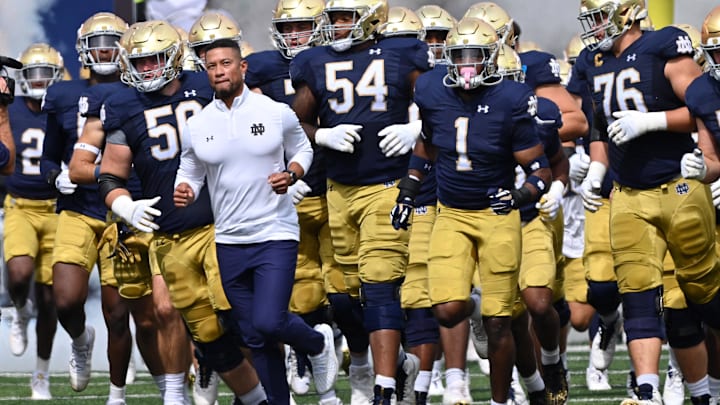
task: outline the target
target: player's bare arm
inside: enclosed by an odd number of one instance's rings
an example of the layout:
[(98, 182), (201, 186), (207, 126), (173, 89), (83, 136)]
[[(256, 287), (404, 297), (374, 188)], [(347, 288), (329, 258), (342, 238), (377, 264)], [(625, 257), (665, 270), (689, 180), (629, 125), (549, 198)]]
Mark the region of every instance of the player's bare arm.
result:
[[(676, 96), (681, 100), (685, 100), (685, 92), (689, 85), (698, 77), (702, 74), (701, 68), (690, 56), (684, 56), (669, 60), (665, 67), (665, 76), (670, 82)], [(691, 115), (686, 106), (672, 110), (666, 111), (667, 127), (668, 131), (687, 133), (696, 129), (695, 119)]]
[(310, 89), (306, 84), (302, 84), (296, 89), (296, 93), (292, 108), (295, 112), (300, 122), (308, 137), (311, 141), (315, 142), (315, 133), (317, 130), (317, 103), (314, 95)]
[(99, 165), (95, 163), (100, 152), (104, 139), (105, 135), (101, 120), (97, 117), (88, 117), (83, 128), (82, 134), (76, 143), (69, 166), (69, 176), (72, 182), (80, 184), (90, 184), (96, 182), (99, 171)]
[(537, 96), (547, 98), (553, 101), (561, 111), (563, 124), (559, 130), (559, 134), (562, 141), (573, 140), (586, 134), (589, 128), (587, 120), (583, 112), (580, 107), (582, 100), (578, 96), (579, 102), (560, 84), (547, 84), (536, 87), (535, 92)]
[[(542, 158), (544, 154), (544, 147), (540, 143), (532, 147), (514, 152), (514, 156), (517, 162), (523, 167), (528, 167), (532, 162)], [(551, 170), (548, 166), (544, 168), (539, 168), (527, 174), (527, 177), (536, 176), (542, 180), (547, 185), (551, 184), (552, 176)], [(527, 182), (522, 186), (530, 190), (533, 200), (536, 200), (542, 190), (538, 190), (534, 184)]]
[[(105, 146), (105, 151), (101, 165), (100, 174), (109, 174), (121, 179), (127, 180), (130, 174), (132, 163), (132, 153), (129, 146), (109, 143)], [(106, 195), (105, 202), (108, 207), (112, 207), (112, 204), (116, 198), (122, 195), (130, 196), (129, 191), (125, 188), (115, 188)]]
[(718, 147), (717, 142), (709, 129), (705, 125), (701, 118), (697, 118), (698, 147), (703, 153), (703, 155), (707, 169), (706, 177), (703, 181), (707, 183), (711, 183), (720, 178), (720, 158), (717, 153)]

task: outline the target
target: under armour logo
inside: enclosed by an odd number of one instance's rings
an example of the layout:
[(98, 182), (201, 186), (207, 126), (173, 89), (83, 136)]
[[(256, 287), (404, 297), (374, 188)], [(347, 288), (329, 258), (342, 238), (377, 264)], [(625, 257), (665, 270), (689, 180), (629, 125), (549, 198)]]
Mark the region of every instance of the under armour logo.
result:
[(477, 112), (481, 112), (485, 114), (488, 114), (489, 112), (489, 105), (478, 105), (477, 110)]
[(206, 142), (210, 142), (210, 141), (214, 140), (214, 136), (212, 135), (208, 136), (210, 137), (206, 137)]
[(184, 94), (185, 98), (188, 98), (192, 96), (192, 97), (196, 97), (197, 95), (197, 93), (195, 89), (193, 89), (189, 91), (184, 91)]
[(634, 52), (633, 54), (627, 56), (626, 58), (626, 62), (636, 61), (637, 56)]
[(688, 36), (679, 36), (677, 40), (676, 39), (677, 51), (680, 54), (690, 54), (694, 52), (692, 45), (692, 43)]
[(378, 48), (372, 48), (370, 49), (369, 50), (369, 55), (380, 55), (382, 51), (382, 49)]
[(675, 186), (675, 189), (678, 195), (683, 195), (688, 193), (689, 191), (689, 186), (687, 183), (683, 182), (684, 183), (680, 183)]
[(253, 136), (263, 135), (265, 131), (265, 128), (263, 124), (261, 123), (257, 124), (253, 123), (251, 126), (251, 132)]

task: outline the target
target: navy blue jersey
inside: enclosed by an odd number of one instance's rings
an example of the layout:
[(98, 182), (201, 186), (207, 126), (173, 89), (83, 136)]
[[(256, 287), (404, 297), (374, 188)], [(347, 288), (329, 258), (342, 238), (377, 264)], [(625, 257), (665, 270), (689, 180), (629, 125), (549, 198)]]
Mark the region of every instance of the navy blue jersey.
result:
[(49, 185), (45, 178), (41, 173), (40, 165), (46, 129), (46, 113), (31, 111), (23, 98), (19, 98), (13, 103), (8, 106), (9, 119), (16, 150), (16, 161), (14, 173), (6, 178), (5, 185), (9, 193), (18, 197), (30, 199), (50, 199), (57, 197), (57, 192), (54, 186)]
[[(100, 118), (103, 113), (102, 108), (105, 100), (114, 93), (124, 90), (127, 86), (118, 80), (118, 82), (102, 83), (89, 87), (81, 96), (79, 107), (81, 116), (86, 117), (95, 117)], [(133, 168), (127, 183), (127, 188), (130, 192), (133, 199), (141, 199), (142, 194), (140, 181)]]
[(489, 206), (489, 196), (499, 188), (513, 189), (516, 163), (514, 152), (537, 146), (540, 142), (534, 118), (537, 106), (536, 98), (528, 85), (505, 80), (494, 86), (482, 87), (473, 92), (473, 98), (469, 101), (463, 101), (456, 92), (463, 91), (443, 86), (444, 71), (433, 70), (420, 76), (415, 85), (415, 101), (420, 110), (425, 135), (438, 150), (435, 165), (438, 187), (438, 200), (446, 206), (463, 209), (483, 209)]
[(557, 61), (553, 55), (549, 53), (540, 51), (533, 50), (519, 54), (525, 74), (525, 83), (533, 89), (542, 85), (553, 84), (561, 84), (560, 73), (560, 67)]
[[(559, 135), (559, 130), (562, 125), (562, 118), (561, 113), (557, 105), (548, 98), (538, 97), (536, 121), (538, 135), (543, 145), (546, 156), (550, 159), (558, 153), (562, 147)], [(521, 220), (528, 223), (538, 215), (538, 211), (536, 207), (536, 202), (532, 202), (520, 207)]]
[[(286, 58), (277, 50), (269, 50), (251, 54), (247, 57), (248, 67), (245, 77), (245, 82), (249, 88), (259, 88), (267, 96), (276, 101), (292, 105), (295, 94), (295, 90), (290, 79), (290, 60)], [(325, 166), (325, 148), (313, 144), (314, 154), (313, 161), (310, 168), (303, 177), (303, 181), (307, 183), (311, 190), (306, 196), (318, 196), (326, 194), (327, 182)]]
[[(618, 57), (609, 52), (583, 50), (577, 59), (572, 80), (584, 81), (590, 85), (595, 109), (606, 117), (608, 124), (613, 122), (612, 112), (627, 110), (649, 112), (670, 110), (684, 106), (684, 101), (676, 96), (669, 81), (664, 77), (664, 70), (668, 61), (683, 56), (691, 57), (693, 51), (691, 43), (686, 33), (674, 27), (667, 27), (657, 31), (646, 31)], [(645, 134), (619, 147), (609, 141), (609, 160), (620, 184), (640, 189), (648, 189), (658, 186), (679, 176), (682, 155), (693, 150), (694, 146), (690, 133), (685, 134), (666, 131), (659, 131)]]
[[(82, 131), (85, 119), (80, 115), (78, 105), (82, 94), (90, 85), (88, 80), (74, 80), (58, 82), (49, 87), (43, 100), (43, 109), (47, 114), (47, 127), (44, 141), (41, 165), (41, 170), (46, 179), (51, 170), (59, 170), (70, 162), (75, 144)], [(80, 184), (72, 194), (68, 195), (59, 194), (57, 201), (57, 211), (70, 210), (96, 219), (105, 220), (107, 209), (100, 197), (97, 184)]]
[(103, 106), (104, 112), (103, 126), (107, 134), (111, 135), (115, 131), (122, 131), (125, 135), (125, 139), (133, 154), (133, 165), (141, 181), (143, 198), (162, 197), (155, 206), (163, 213), (154, 221), (160, 226), (159, 232), (176, 233), (210, 224), (213, 220), (207, 187), (203, 187), (197, 198), (196, 202), (185, 208), (176, 208), (173, 202), (174, 182), (181, 155), (180, 132), (189, 117), (201, 111), (213, 98), (213, 91), (209, 85), (206, 72), (185, 72), (180, 76), (181, 88), (171, 96), (164, 96), (158, 92), (142, 93), (131, 87), (115, 93), (107, 98)]
[(335, 181), (350, 185), (360, 185), (377, 184), (398, 179), (406, 175), (410, 154), (391, 158), (386, 158), (379, 148), (380, 137), (376, 134), (388, 125), (407, 123), (408, 108), (412, 99), (411, 81), (407, 79), (412, 72), (429, 70), (431, 64), (426, 44), (414, 38), (386, 38), (368, 48), (338, 53), (328, 46), (311, 48), (300, 53), (291, 61), (290, 74), (295, 88), (305, 83), (315, 96), (320, 127), (328, 128), (341, 124), (356, 124), (364, 126), (359, 132), (362, 140), (356, 143), (354, 153), (350, 154), (327, 149), (326, 160), (327, 176)]
[[(424, 178), (418, 195), (415, 200), (416, 206), (433, 206), (437, 205), (437, 180), (434, 166)], [(443, 76), (447, 73), (447, 64), (438, 64), (436, 63), (432, 70), (440, 73), (437, 73)]]

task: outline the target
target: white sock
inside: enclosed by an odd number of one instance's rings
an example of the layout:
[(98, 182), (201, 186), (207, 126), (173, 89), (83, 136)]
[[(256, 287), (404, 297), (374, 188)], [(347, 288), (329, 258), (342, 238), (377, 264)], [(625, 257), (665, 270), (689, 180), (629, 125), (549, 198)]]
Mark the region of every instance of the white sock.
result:
[(706, 375), (698, 381), (693, 383), (685, 382), (691, 397), (700, 397), (706, 394), (710, 394), (708, 376)]
[(711, 376), (708, 376), (709, 383), (709, 387), (711, 395), (714, 398), (720, 397), (720, 379), (715, 378)]
[(460, 382), (464, 383), (465, 377), (465, 371), (461, 369), (457, 368), (450, 368), (445, 370), (445, 376), (447, 387), (456, 384), (460, 384)]
[(184, 396), (185, 394), (184, 389), (185, 373), (176, 373), (172, 374), (165, 374), (165, 392), (163, 398), (164, 402), (177, 403), (182, 403), (184, 400)]
[(567, 371), (568, 368), (567, 353), (565, 352), (561, 353), (560, 354), (560, 360), (561, 360), (564, 367)]
[(527, 377), (521, 376), (521, 378), (528, 392), (528, 393), (540, 391), (545, 391), (545, 386), (544, 381), (540, 375), (538, 370), (536, 370), (531, 376)]
[(358, 366), (364, 366), (369, 364), (368, 361), (368, 353), (366, 350), (366, 352), (359, 354), (351, 353), (350, 357), (351, 365)]
[(396, 382), (395, 378), (391, 377), (385, 376), (378, 374), (375, 378), (375, 384), (378, 385), (383, 388), (390, 388), (394, 390), (396, 389)]
[(432, 371), (421, 370), (418, 374), (415, 381), (414, 386), (414, 391), (421, 392), (428, 392), (430, 385), (432, 377)]
[(87, 345), (89, 340), (89, 335), (87, 332), (87, 328), (84, 328), (82, 333), (77, 337), (73, 339), (72, 340), (72, 344), (76, 347), (83, 347)]
[(166, 389), (166, 377), (165, 373), (160, 375), (152, 376), (153, 379), (160, 392), (161, 399), (165, 397), (164, 396)]
[(637, 375), (636, 379), (638, 387), (639, 386), (643, 384), (648, 384), (652, 385), (653, 389), (657, 390), (659, 386), (659, 376), (656, 374), (645, 374), (641, 375)]
[(553, 365), (558, 363), (560, 359), (559, 347), (555, 347), (555, 349), (548, 351), (541, 347), (541, 365)]
[(433, 363), (433, 368), (432, 370), (435, 374), (435, 372), (439, 373), (442, 370), (444, 361), (442, 359), (438, 360), (435, 360)]
[(493, 400), (491, 400), (490, 403), (492, 405), (505, 405), (508, 403), (506, 402), (497, 402)]
[(334, 389), (330, 389), (330, 390), (324, 393), (320, 394), (319, 395), (320, 400), (323, 401), (335, 398), (337, 398), (336, 393)]
[(39, 357), (37, 357), (36, 364), (36, 371), (41, 372), (46, 375), (48, 374), (49, 366), (49, 359), (43, 359)]
[(255, 387), (248, 392), (244, 394), (239, 397), (243, 404), (247, 404), (252, 405), (258, 404), (263, 401), (267, 400), (267, 397), (263, 387), (259, 382)]
[(125, 387), (118, 387), (111, 383), (110, 386), (109, 399), (124, 399), (125, 397)]

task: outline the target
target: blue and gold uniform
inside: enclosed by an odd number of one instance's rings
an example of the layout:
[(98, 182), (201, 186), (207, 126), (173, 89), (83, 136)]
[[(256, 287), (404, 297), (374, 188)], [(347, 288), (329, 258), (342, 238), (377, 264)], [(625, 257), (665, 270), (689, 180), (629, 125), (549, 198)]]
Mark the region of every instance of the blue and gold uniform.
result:
[(561, 84), (560, 71), (560, 67), (556, 59), (552, 54), (541, 51), (534, 50), (520, 53), (519, 54), (523, 65), (523, 69), (525, 73), (525, 83), (533, 89), (543, 85), (552, 84)]
[(215, 311), (229, 309), (220, 281), (215, 250), (213, 220), (207, 188), (201, 190), (195, 203), (185, 208), (176, 208), (173, 203), (174, 181), (180, 158), (180, 137), (178, 132), (188, 118), (199, 111), (212, 100), (212, 92), (205, 73), (183, 72), (180, 78), (180, 88), (170, 97), (156, 92), (142, 93), (133, 88), (123, 89), (110, 96), (103, 105), (101, 115), (108, 142), (128, 145), (133, 155), (133, 166), (141, 182), (143, 198), (161, 197), (156, 207), (163, 213), (154, 220), (160, 229), (154, 234), (149, 250), (151, 261), (157, 263), (168, 287), (173, 304), (179, 310), (187, 325), (194, 341), (204, 343), (212, 342), (222, 336), (223, 330)]
[[(108, 254), (98, 254), (97, 245), (104, 230), (107, 209), (101, 200), (96, 183), (79, 185), (71, 195), (59, 194), (57, 201), (57, 210), (60, 214), (58, 219), (57, 236), (54, 248), (53, 263), (65, 263), (78, 265), (90, 272), (97, 261), (100, 272), (101, 285), (118, 286), (113, 274), (111, 261), (107, 258)], [(72, 155), (74, 146), (82, 130), (85, 118), (79, 113), (79, 102), (81, 94), (90, 86), (87, 80), (74, 80), (55, 83), (48, 89), (43, 102), (43, 109), (48, 115), (46, 136), (44, 141), (41, 168), (43, 175), (47, 176), (53, 171), (59, 171), (68, 164)]]
[[(711, 299), (719, 289), (720, 271), (714, 251), (714, 212), (707, 187), (694, 180), (679, 178), (679, 165), (683, 154), (691, 152), (695, 146), (690, 134), (656, 131), (644, 135), (620, 146), (608, 142), (610, 167), (616, 174), (610, 211), (610, 239), (618, 285), (623, 297), (629, 339), (651, 337), (636, 333), (639, 322), (654, 322), (655, 316), (648, 313), (658, 306), (657, 297), (652, 297), (662, 284), (663, 265), (666, 249), (670, 252), (676, 265), (676, 276), (688, 300), (701, 304)], [(686, 33), (672, 26), (658, 31), (645, 32), (616, 58), (612, 52), (584, 50), (578, 58), (573, 73), (580, 80), (590, 84), (596, 111), (611, 124), (614, 120), (612, 112), (630, 110), (645, 112), (672, 110), (686, 105), (676, 95), (664, 74), (666, 64), (675, 58), (692, 55), (692, 47)]]
[[(299, 314), (309, 314), (327, 305), (326, 290), (334, 293), (345, 290), (342, 274), (333, 257), (327, 214), (327, 202), (325, 197), (326, 181), (324, 157), (325, 151), (322, 147), (315, 145), (312, 165), (302, 179), (312, 189), (296, 207), (300, 226), (300, 240), (294, 286), (290, 301), (290, 311)], [(295, 93), (290, 77), (290, 60), (274, 49), (251, 54), (247, 57), (248, 67), (245, 77), (245, 82), (250, 89), (258, 88), (266, 95), (276, 101), (292, 105)]]
[(326, 161), (328, 184), (327, 196), (331, 234), (337, 262), (343, 267), (347, 290), (357, 296), (360, 279), (364, 283), (398, 283), (404, 277), (408, 253), (407, 245), (409, 236), (407, 232), (397, 232), (392, 228), (388, 214), (395, 203), (395, 184), (407, 171), (410, 154), (386, 158), (379, 146), (378, 132), (389, 125), (406, 123), (412, 92), (409, 74), (430, 69), (427, 44), (413, 38), (386, 38), (366, 48), (338, 53), (328, 46), (307, 49), (295, 57), (290, 65), (290, 75), (296, 88), (305, 83), (316, 97), (320, 126), (327, 128), (342, 124), (362, 125), (361, 140), (355, 144), (354, 152), (350, 154), (326, 149)]
[[(491, 209), (489, 196), (500, 188), (512, 190), (514, 182), (515, 152), (536, 146), (540, 143), (534, 122), (535, 97), (528, 86), (506, 80), (494, 86), (482, 87), (476, 90), (471, 101), (466, 102), (459, 98), (456, 91), (443, 85), (444, 72), (434, 71), (420, 76), (416, 82), (415, 101), (420, 109), (425, 134), (437, 150), (436, 170), (439, 207), (430, 242), (428, 269), (431, 301), (433, 305), (453, 301), (464, 301), (468, 299), (476, 261), (480, 263), (480, 279), (483, 290), (482, 316), (510, 316), (515, 302), (521, 254), (521, 225), (519, 212), (514, 210), (507, 215), (499, 216)], [(457, 275), (450, 279), (449, 272)]]
[(56, 189), (48, 183), (41, 174), (40, 165), (46, 129), (46, 113), (32, 111), (24, 98), (20, 98), (8, 107), (8, 112), (16, 150), (16, 160), (15, 171), (4, 181), (8, 193), (4, 202), (4, 238), (3, 243), (5, 259), (8, 261), (15, 257), (28, 256), (35, 260), (35, 282), (47, 285), (52, 285), (52, 255), (58, 216), (56, 212)]

